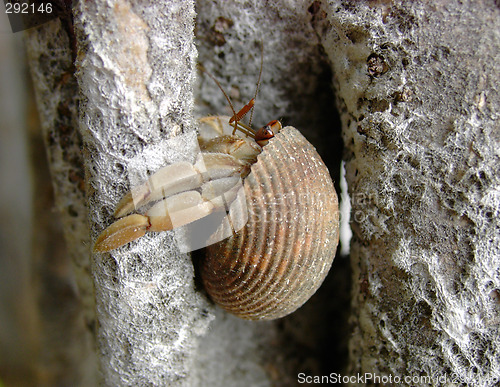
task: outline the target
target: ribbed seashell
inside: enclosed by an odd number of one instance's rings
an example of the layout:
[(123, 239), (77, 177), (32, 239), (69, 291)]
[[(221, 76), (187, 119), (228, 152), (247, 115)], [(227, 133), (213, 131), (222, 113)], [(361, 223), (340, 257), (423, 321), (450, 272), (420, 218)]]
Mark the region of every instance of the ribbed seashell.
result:
[(313, 146), (294, 127), (286, 127), (265, 146), (244, 182), (244, 187), (250, 219), (243, 229), (229, 238), (209, 247), (201, 268), (201, 277), (209, 296), (224, 309), (244, 319), (267, 320), (279, 318), (290, 314), (302, 305), (315, 293), (328, 273), (335, 255), (339, 234), (338, 199), (329, 172)]

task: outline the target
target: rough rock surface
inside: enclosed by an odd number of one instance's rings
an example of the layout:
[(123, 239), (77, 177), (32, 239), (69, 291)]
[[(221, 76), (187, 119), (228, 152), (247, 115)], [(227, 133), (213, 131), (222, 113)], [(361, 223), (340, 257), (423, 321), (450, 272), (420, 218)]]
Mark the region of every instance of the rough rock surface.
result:
[(354, 4), (331, 1), (325, 8), (324, 20), (318, 21), (322, 42), (332, 64), (345, 144), (346, 176), (352, 203), (353, 237), (351, 248), (353, 275), (352, 323), (355, 328), (350, 342), (351, 372), (371, 372), (380, 375), (427, 376), (432, 383), (452, 382), (486, 386), (496, 384), (500, 378), (499, 334), (500, 244), (499, 222), (500, 194), (500, 140), (498, 103), (499, 45), (500, 10), (495, 2), (386, 2)]
[[(498, 91), (499, 11), (494, 2), (425, 2), (268, 1), (199, 1), (197, 5), (196, 40), (199, 62), (218, 78), (238, 109), (253, 96), (260, 66), (260, 43), (264, 50), (264, 71), (253, 119), (257, 127), (277, 117), (299, 129), (319, 150), (337, 181), (342, 145), (334, 103), (340, 112), (347, 177), (352, 205), (352, 315), (348, 321), (346, 260), (337, 258), (326, 284), (311, 301), (290, 317), (271, 323), (251, 323), (228, 315), (210, 303), (193, 280), (195, 273), (190, 256), (177, 253), (171, 233), (154, 233), (112, 253), (93, 255), (92, 266), (97, 308), (97, 333), (103, 378), (106, 385), (294, 385), (300, 372), (306, 375), (373, 373), (379, 375), (432, 377), (428, 385), (442, 380), (489, 386), (500, 378), (498, 327), (500, 310), (499, 165)], [(87, 175), (87, 200), (69, 195), (76, 189), (64, 186), (59, 193), (80, 206), (88, 204), (92, 239), (112, 221), (113, 208), (131, 184), (168, 162), (193, 159), (196, 146), (194, 115), (229, 114), (226, 101), (213, 81), (202, 74), (195, 84), (194, 4), (186, 1), (136, 2), (111, 1), (76, 3), (75, 18), (78, 46), (77, 75), (81, 92), (80, 129)], [(343, 349), (350, 338), (349, 368)], [(51, 168), (57, 182), (64, 169)], [(90, 244), (86, 240), (82, 260), (88, 257)], [(77, 231), (68, 241), (84, 240)]]

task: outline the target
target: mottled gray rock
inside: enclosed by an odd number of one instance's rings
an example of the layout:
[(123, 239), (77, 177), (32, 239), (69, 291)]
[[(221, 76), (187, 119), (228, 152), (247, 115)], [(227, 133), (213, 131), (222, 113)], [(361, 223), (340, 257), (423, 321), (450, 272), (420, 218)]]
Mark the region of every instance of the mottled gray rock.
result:
[[(260, 44), (264, 51), (264, 69), (253, 121), (257, 127), (277, 117), (299, 129), (318, 148), (337, 181), (342, 147), (335, 102), (340, 113), (346, 168), (352, 207), (353, 240), (351, 246), (353, 289), (348, 295), (344, 260), (338, 258), (324, 287), (308, 304), (286, 319), (262, 324), (238, 320), (211, 304), (195, 284), (191, 257), (178, 253), (172, 233), (154, 233), (109, 254), (94, 254), (91, 263), (96, 296), (98, 352), (105, 385), (290, 385), (297, 382), (297, 374), (322, 375), (341, 370), (346, 375), (368, 372), (383, 376), (426, 376), (471, 384), (488, 385), (499, 379), (498, 333), (499, 311), (499, 162), (498, 93), (499, 11), (493, 1), (452, 3), (299, 1), (241, 2), (197, 2), (196, 37), (199, 62), (219, 80), (239, 109), (253, 96), (260, 66)], [(79, 127), (87, 176), (87, 198), (70, 196), (75, 188), (61, 184), (60, 197), (88, 206), (91, 235), (76, 231), (66, 239), (82, 248), (80, 260), (88, 259), (91, 242), (112, 220), (113, 209), (130, 185), (166, 163), (193, 159), (196, 146), (195, 116), (231, 113), (221, 92), (211, 79), (201, 74), (195, 84), (194, 5), (190, 2), (133, 3), (111, 1), (79, 3), (74, 11), (78, 48), (77, 75), (81, 94)], [(55, 181), (64, 181), (64, 168), (52, 167)], [(346, 370), (345, 344), (350, 337), (350, 365)], [(346, 302), (351, 295), (352, 313), (348, 326)]]
[(498, 88), (500, 12), (495, 2), (407, 2), (351, 3), (331, 1), (317, 27), (334, 72), (334, 84), (342, 119), (347, 179), (352, 204), (353, 238), (351, 252), (353, 279), (352, 322), (354, 329), (350, 344), (351, 371), (404, 376), (423, 375), (434, 378), (432, 383), (442, 384), (444, 380), (483, 386), (492, 385), (500, 379), (499, 333), (500, 245), (499, 220), (500, 188)]

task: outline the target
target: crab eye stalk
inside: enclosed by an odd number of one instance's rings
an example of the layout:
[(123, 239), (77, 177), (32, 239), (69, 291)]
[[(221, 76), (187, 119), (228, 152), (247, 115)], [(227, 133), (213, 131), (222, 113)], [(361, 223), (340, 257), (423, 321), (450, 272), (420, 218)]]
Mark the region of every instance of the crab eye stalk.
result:
[(266, 125), (257, 130), (255, 134), (255, 141), (262, 147), (267, 145), (268, 141), (276, 135), (282, 128), (281, 123), (277, 120), (273, 120)]

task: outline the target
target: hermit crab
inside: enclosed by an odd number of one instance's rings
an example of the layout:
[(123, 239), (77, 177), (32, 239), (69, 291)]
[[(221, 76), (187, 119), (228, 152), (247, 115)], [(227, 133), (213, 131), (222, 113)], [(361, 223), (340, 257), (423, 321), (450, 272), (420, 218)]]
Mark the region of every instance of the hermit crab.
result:
[[(267, 320), (283, 317), (294, 311), (307, 301), (322, 283), (332, 264), (339, 238), (339, 221), (337, 196), (328, 170), (313, 146), (293, 127), (284, 127), (275, 119), (256, 131), (240, 120), (253, 109), (260, 79), (253, 99), (239, 111), (235, 111), (229, 98), (215, 78), (207, 72), (217, 82), (234, 112), (231, 118), (212, 117), (204, 119), (213, 127), (225, 127), (220, 122), (229, 123), (232, 133), (219, 135), (214, 138), (200, 140), (201, 153), (194, 164), (183, 162), (164, 167), (151, 176), (147, 182), (133, 189), (118, 203), (114, 216), (119, 219), (100, 234), (93, 247), (96, 252), (110, 251), (139, 238), (149, 231), (165, 231), (194, 222), (218, 210), (226, 211), (232, 218), (230, 237), (208, 246), (200, 267), (201, 279), (210, 298), (227, 311), (244, 319)], [(238, 227), (234, 227), (238, 220), (244, 219)]]

